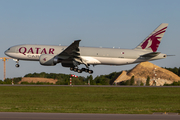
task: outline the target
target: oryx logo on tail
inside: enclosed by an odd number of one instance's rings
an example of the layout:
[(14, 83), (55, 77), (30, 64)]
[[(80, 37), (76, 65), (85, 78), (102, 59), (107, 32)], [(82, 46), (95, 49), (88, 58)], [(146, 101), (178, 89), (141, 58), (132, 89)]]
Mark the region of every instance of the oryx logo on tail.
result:
[(159, 27), (154, 30), (142, 43), (141, 41), (141, 45), (140, 43), (136, 48), (137, 49), (142, 49), (149, 50), (155, 52), (156, 52), (158, 48), (162, 38), (167, 28), (168, 24), (166, 23), (162, 23)]
[(157, 36), (165, 32), (167, 27), (164, 28), (158, 31), (152, 35), (141, 45), (142, 49), (149, 48), (151, 48), (153, 52), (156, 52), (158, 47), (159, 47), (160, 41), (158, 40), (162, 38)]

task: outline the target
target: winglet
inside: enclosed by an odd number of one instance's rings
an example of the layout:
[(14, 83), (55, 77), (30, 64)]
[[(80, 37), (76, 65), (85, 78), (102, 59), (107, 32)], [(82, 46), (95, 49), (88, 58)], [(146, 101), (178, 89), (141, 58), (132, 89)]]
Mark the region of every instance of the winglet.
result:
[(163, 23), (157, 27), (153, 32), (140, 43), (135, 49), (139, 49), (146, 50), (153, 52), (156, 52), (158, 48), (164, 34), (167, 28), (168, 24), (169, 23)]

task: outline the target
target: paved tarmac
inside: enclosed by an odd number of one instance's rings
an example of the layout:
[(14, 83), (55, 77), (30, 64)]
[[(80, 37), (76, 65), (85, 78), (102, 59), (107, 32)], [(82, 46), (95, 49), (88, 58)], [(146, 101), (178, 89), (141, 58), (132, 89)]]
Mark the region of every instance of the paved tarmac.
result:
[(0, 112), (0, 120), (180, 120), (180, 115), (174, 114), (154, 114), (150, 115), (138, 114), (85, 114), (67, 113), (27, 113), (9, 112)]
[(163, 88), (168, 87), (166, 88), (173, 87), (180, 87), (180, 86), (134, 86), (120, 85), (31, 85), (17, 84), (13, 85), (9, 84), (0, 84), (0, 86), (35, 86), (39, 87), (43, 86), (41, 87), (46, 86), (61, 87), (165, 87)]

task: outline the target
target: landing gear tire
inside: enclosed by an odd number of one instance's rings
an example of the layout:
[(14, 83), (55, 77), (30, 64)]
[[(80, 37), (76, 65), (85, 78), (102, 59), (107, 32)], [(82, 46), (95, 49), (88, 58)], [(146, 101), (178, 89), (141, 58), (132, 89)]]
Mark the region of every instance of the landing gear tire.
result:
[(82, 73), (82, 70), (80, 69), (77, 70), (78, 73)]
[(74, 68), (74, 72), (78, 72), (78, 68)]
[(85, 69), (87, 68), (82, 68), (81, 70), (86, 72), (87, 73), (92, 74), (93, 72), (93, 70)]
[(89, 72), (87, 73), (92, 74), (93, 72), (93, 70), (89, 70)]
[(74, 68), (72, 67), (69, 68), (71, 69), (69, 70), (74, 71)]
[(83, 71), (87, 73), (92, 74), (93, 72), (93, 70), (90, 70), (86, 68), (78, 69), (79, 68), (70, 67), (70, 70), (75, 72), (82, 73)]
[(21, 65), (17, 64), (14, 66), (18, 68), (18, 67)]

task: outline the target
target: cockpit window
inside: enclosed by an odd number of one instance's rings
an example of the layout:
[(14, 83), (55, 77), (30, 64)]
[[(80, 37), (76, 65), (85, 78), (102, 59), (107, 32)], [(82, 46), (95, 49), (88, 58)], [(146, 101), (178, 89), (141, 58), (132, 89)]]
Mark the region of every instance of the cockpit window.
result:
[(7, 49), (10, 50), (10, 48)]

